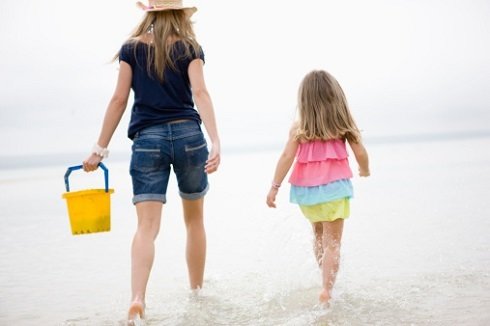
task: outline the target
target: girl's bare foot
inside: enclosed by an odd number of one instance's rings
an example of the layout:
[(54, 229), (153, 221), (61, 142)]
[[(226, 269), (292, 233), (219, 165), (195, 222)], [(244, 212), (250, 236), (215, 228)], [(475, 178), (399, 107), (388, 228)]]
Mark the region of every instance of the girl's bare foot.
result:
[(331, 298), (330, 292), (325, 289), (323, 289), (320, 294), (319, 297), (319, 299), (320, 303), (329, 305), (328, 304)]
[(135, 320), (144, 318), (144, 311), (145, 307), (144, 303), (143, 303), (139, 301), (136, 301), (132, 302), (128, 311), (128, 325), (134, 325)]

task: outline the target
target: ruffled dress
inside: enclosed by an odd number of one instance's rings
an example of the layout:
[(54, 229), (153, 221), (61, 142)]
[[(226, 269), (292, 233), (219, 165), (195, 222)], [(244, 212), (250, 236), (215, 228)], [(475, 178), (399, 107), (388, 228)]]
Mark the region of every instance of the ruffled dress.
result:
[(353, 195), (353, 189), (351, 181), (352, 175), (348, 160), (348, 155), (345, 141), (338, 139), (323, 141), (312, 141), (299, 144), (293, 169), (289, 179), (291, 185), (290, 194), (290, 202), (298, 204), (305, 217), (312, 222), (316, 222), (333, 221), (340, 218), (344, 219), (348, 217), (350, 213), (349, 200)]

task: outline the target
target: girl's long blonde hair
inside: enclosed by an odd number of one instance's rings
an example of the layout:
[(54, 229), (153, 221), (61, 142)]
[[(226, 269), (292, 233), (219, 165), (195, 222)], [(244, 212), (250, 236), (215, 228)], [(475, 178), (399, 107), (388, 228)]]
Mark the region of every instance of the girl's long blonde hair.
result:
[[(145, 35), (152, 33), (151, 42), (149, 46), (153, 47), (153, 51), (147, 51), (147, 70), (150, 75), (156, 75), (160, 81), (164, 82), (164, 72), (167, 67), (175, 70), (176, 66), (172, 58), (172, 53), (173, 43), (178, 40), (182, 41), (185, 48), (185, 57), (200, 56), (201, 49), (196, 39), (191, 20), (184, 10), (165, 10), (161, 11), (147, 12), (140, 23), (131, 34), (127, 42), (136, 44), (140, 42), (144, 42)], [(119, 52), (113, 59), (118, 60)], [(134, 49), (136, 55), (136, 45)]]
[(350, 112), (344, 92), (338, 82), (332, 75), (325, 71), (321, 70), (314, 70), (307, 74), (304, 78), (299, 88), (298, 99), (299, 122), (296, 136), (296, 140), (301, 141), (324, 140), (341, 138), (358, 143), (361, 139), (360, 132)]

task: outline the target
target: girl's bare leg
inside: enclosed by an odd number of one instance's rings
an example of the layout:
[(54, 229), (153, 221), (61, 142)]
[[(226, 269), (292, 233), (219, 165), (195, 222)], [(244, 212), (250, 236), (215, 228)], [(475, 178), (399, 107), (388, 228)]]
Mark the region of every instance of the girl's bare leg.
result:
[(197, 289), (202, 288), (206, 256), (206, 235), (203, 220), (203, 211), (204, 197), (196, 200), (182, 200), (183, 205), (184, 217), (187, 232), (186, 255), (190, 285), (191, 289)]
[(332, 222), (322, 222), (323, 226), (323, 247), (324, 253), (322, 263), (323, 288), (319, 298), (322, 303), (327, 303), (331, 298), (331, 293), (339, 267), (340, 257), (340, 250), (343, 227), (343, 219), (338, 219)]
[(323, 227), (321, 222), (316, 222), (318, 223), (312, 223), (313, 231), (314, 235), (313, 246), (315, 257), (319, 267), (321, 267), (322, 263), (323, 251)]
[(131, 304), (128, 313), (128, 319), (131, 320), (138, 316), (143, 317), (144, 313), (146, 289), (155, 254), (154, 241), (159, 233), (160, 227), (162, 209), (163, 203), (155, 201), (145, 201), (136, 204), (138, 220), (137, 230), (133, 239), (131, 253), (131, 277), (132, 295)]

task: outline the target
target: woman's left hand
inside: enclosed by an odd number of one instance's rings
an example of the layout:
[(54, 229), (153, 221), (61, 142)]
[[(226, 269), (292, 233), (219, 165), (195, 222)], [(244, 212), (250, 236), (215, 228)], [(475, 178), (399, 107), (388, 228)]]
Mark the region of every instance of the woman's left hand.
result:
[(220, 164), (220, 147), (215, 145), (213, 145), (207, 161), (206, 160), (205, 171), (206, 173), (210, 174), (216, 171), (217, 171), (218, 168)]

